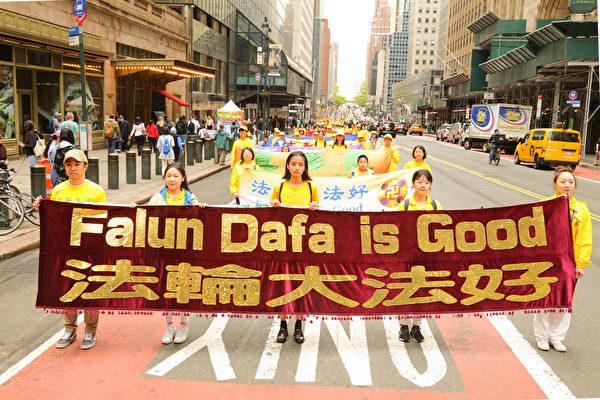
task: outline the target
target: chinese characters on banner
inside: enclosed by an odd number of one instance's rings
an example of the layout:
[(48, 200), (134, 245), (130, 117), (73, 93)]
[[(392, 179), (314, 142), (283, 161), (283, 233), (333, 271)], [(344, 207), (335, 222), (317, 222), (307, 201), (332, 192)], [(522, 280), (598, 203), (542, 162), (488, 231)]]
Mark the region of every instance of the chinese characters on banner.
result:
[(107, 310), (167, 310), (206, 313), (227, 312), (242, 314), (407, 315), (570, 308), (575, 284), (574, 264), (566, 198), (560, 198), (539, 203), (483, 210), (386, 213), (363, 212), (345, 213), (286, 208), (274, 209), (246, 209), (148, 206), (135, 208), (115, 206), (85, 205), (43, 201), (41, 209), (42, 222), (37, 307), (53, 309), (79, 308)]

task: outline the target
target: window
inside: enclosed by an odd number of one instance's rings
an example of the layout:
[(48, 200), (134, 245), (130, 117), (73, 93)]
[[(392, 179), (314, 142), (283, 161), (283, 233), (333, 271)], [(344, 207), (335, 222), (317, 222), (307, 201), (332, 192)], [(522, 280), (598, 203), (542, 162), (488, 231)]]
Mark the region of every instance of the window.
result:
[(417, 59), (415, 59), (415, 65), (418, 65), (419, 64), (419, 60)]
[(12, 60), (12, 47), (7, 45), (0, 45), (0, 61), (4, 61), (11, 62)]

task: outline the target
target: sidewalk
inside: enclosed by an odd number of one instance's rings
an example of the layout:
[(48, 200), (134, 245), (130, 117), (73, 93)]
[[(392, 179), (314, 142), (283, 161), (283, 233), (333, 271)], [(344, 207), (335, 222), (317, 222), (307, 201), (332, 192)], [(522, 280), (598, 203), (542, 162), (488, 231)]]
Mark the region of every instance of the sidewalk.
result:
[[(107, 173), (107, 149), (88, 151), (88, 157), (95, 157), (99, 159), (99, 184), (105, 189), (108, 202), (116, 204), (129, 204), (133, 202), (142, 204), (148, 201), (150, 197), (161, 189), (164, 185), (162, 177), (155, 174), (155, 162), (154, 153), (151, 157), (151, 180), (141, 180), (141, 157), (137, 157), (136, 168), (137, 166), (136, 184), (126, 184), (125, 153), (120, 153), (119, 172), (119, 189), (113, 190), (107, 189), (108, 182)], [(8, 235), (0, 237), (0, 259), (5, 259), (39, 246), (39, 228), (25, 220), (19, 229)], [(186, 172), (189, 184), (195, 182), (216, 173), (229, 168), (228, 161), (226, 166), (215, 165), (213, 158), (191, 166), (186, 166)], [(10, 167), (18, 171), (13, 177), (12, 183), (24, 192), (30, 193), (30, 184), (29, 169), (26, 159), (22, 158), (10, 162)]]

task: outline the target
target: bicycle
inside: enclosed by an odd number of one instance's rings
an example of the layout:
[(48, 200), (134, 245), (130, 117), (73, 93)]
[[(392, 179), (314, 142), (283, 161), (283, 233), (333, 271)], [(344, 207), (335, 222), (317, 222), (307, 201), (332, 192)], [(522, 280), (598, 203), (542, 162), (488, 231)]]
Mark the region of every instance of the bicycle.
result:
[(0, 163), (0, 235), (6, 235), (18, 229), (25, 218), (34, 225), (39, 226), (40, 223), (39, 214), (33, 205), (35, 199), (30, 195), (26, 193), (22, 193), (19, 189), (10, 183), (12, 180), (11, 176), (17, 172), (13, 169), (8, 169), (6, 163)]

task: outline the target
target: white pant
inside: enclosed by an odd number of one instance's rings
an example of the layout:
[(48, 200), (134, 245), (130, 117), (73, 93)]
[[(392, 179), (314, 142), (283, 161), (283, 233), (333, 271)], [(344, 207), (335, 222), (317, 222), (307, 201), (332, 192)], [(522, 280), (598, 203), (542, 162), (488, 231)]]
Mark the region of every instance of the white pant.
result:
[(559, 341), (563, 341), (570, 325), (571, 317), (571, 313), (567, 312), (546, 313), (542, 312), (541, 313), (535, 314), (533, 323), (534, 333), (536, 340), (547, 340), (551, 342)]
[[(172, 325), (173, 323), (173, 313), (167, 312), (165, 315), (166, 322), (168, 325)], [(183, 313), (180, 317), (180, 323), (186, 325), (188, 325), (187, 324), (189, 320), (189, 315), (183, 315)]]
[(400, 321), (399, 319), (401, 325), (405, 325), (420, 326), (421, 322), (421, 319), (408, 318), (408, 319), (401, 318)]

